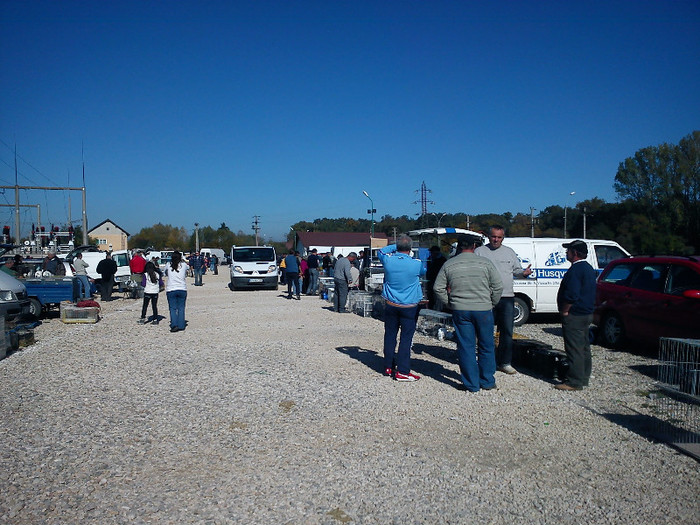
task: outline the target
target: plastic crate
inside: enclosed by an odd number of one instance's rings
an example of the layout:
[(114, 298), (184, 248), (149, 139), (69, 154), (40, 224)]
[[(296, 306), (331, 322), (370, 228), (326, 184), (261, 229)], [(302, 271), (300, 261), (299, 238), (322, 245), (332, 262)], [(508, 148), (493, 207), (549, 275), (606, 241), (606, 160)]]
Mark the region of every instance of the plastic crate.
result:
[(100, 308), (96, 307), (78, 307), (69, 302), (62, 302), (60, 305), (60, 318), (62, 322), (67, 324), (80, 323), (95, 323), (98, 321), (99, 317)]

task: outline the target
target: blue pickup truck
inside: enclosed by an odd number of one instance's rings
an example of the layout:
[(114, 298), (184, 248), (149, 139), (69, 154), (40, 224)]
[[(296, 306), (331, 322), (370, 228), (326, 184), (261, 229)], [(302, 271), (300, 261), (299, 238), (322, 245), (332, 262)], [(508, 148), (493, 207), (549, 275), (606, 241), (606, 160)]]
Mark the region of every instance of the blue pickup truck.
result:
[(62, 301), (68, 301), (75, 302), (80, 296), (79, 282), (76, 277), (61, 276), (54, 277), (26, 278), (21, 279), (27, 290), (27, 296), (30, 302), (30, 314), (37, 318), (41, 317), (42, 311), (47, 310), (53, 307), (58, 307)]

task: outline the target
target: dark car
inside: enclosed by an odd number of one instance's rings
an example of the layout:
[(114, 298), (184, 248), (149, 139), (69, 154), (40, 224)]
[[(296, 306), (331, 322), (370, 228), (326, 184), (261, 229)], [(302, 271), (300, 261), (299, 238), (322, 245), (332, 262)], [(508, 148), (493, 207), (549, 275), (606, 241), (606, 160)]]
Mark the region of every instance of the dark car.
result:
[(611, 262), (601, 274), (597, 282), (596, 305), (593, 322), (598, 326), (601, 343), (611, 347), (619, 347), (626, 339), (647, 346), (657, 346), (659, 337), (690, 338), (700, 338), (700, 256), (686, 257), (654, 256), (619, 259)]

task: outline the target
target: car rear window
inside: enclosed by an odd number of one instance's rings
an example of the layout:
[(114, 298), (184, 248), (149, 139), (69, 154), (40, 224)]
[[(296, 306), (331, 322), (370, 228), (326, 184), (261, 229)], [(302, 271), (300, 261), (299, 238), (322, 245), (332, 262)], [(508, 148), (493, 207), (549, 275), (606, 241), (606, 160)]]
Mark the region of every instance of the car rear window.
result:
[(653, 292), (663, 292), (663, 282), (662, 278), (665, 265), (661, 264), (648, 264), (650, 265), (645, 265), (633, 276), (629, 286), (636, 289)]
[(690, 267), (675, 264), (670, 267), (666, 291), (673, 295), (681, 295), (688, 290), (700, 290), (700, 272)]

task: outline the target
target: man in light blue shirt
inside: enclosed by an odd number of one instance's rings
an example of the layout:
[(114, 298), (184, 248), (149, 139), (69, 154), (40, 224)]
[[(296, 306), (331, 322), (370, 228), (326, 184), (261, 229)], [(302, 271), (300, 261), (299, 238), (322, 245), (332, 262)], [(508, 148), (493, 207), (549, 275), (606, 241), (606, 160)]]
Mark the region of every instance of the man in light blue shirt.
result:
[[(384, 373), (398, 381), (405, 382), (417, 381), (421, 377), (410, 372), (410, 350), (415, 330), (419, 303), (424, 298), (419, 277), (425, 273), (422, 262), (411, 257), (412, 240), (408, 235), (401, 235), (398, 239), (396, 245), (390, 245), (383, 248), (377, 253), (384, 267), (384, 276), (383, 295), (386, 303), (384, 315), (385, 326), (384, 345)], [(396, 344), (400, 326), (401, 332), (397, 355)]]

